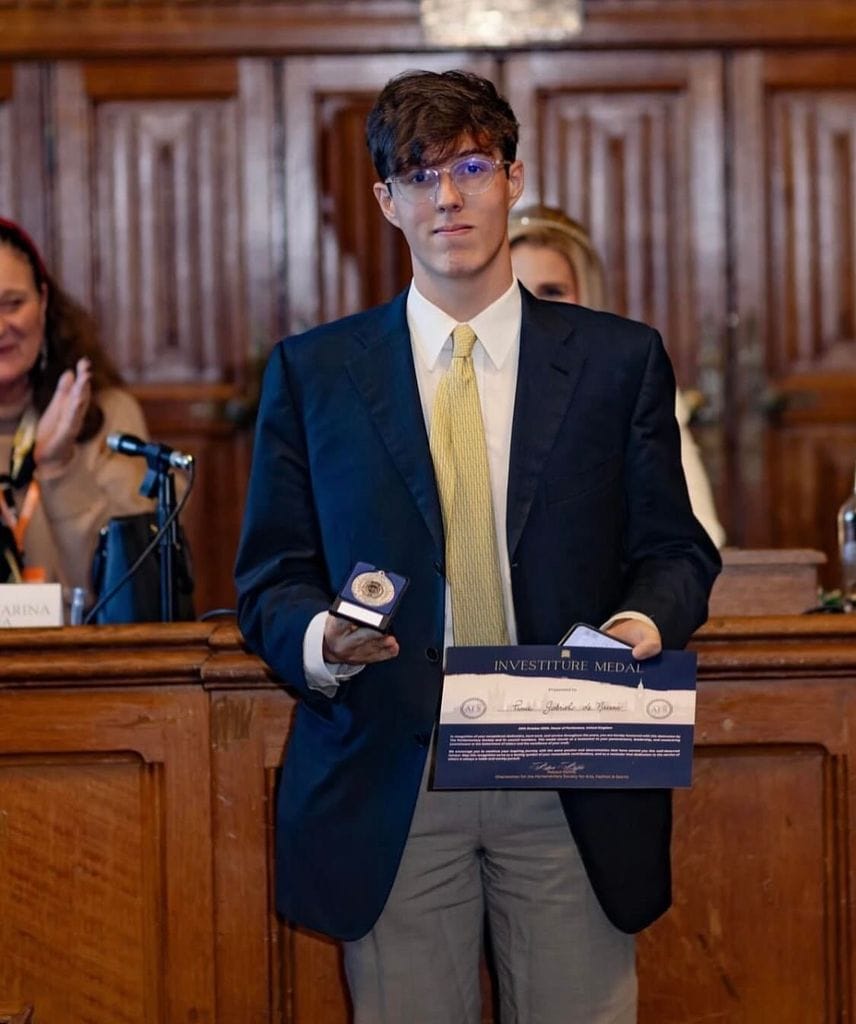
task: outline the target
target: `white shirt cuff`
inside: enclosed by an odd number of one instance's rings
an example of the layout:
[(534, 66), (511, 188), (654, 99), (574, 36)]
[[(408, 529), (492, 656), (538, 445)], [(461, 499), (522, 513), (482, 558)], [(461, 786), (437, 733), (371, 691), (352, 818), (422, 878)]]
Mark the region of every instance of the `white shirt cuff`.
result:
[(360, 672), (364, 666), (325, 662), (323, 656), (324, 629), (328, 613), (324, 611), (318, 613), (310, 622), (304, 635), (303, 648), (304, 671), (308, 687), (321, 692), (329, 697), (333, 697), (338, 690), (340, 682)]

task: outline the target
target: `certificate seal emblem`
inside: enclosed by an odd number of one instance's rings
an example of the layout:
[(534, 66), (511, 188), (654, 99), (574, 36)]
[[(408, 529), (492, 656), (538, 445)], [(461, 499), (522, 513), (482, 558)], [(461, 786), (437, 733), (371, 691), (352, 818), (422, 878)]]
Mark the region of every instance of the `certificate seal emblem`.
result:
[(481, 717), (487, 711), (487, 705), (485, 701), (478, 697), (472, 697), (464, 700), (461, 704), (460, 710), (463, 716), (467, 718), (473, 719)]
[(646, 710), (649, 716), (655, 719), (664, 719), (671, 716), (674, 709), (672, 703), (664, 698), (654, 698), (646, 705)]
[(350, 588), (355, 599), (364, 605), (371, 607), (376, 607), (388, 604), (395, 597), (395, 586), (384, 571), (379, 571), (364, 572), (354, 577)]

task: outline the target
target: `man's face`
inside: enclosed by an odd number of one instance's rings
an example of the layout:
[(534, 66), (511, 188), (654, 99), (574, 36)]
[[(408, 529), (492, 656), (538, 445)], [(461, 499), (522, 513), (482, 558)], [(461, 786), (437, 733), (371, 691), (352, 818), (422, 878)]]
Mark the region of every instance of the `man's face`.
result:
[[(523, 168), (520, 160), (503, 167), (498, 149), (488, 153), (478, 147), (470, 136), (465, 135), (459, 141), (452, 154), (437, 164), (426, 164), (426, 168), (440, 171), (436, 189), (429, 189), (421, 201), (414, 201), (403, 192), (399, 182), (394, 181), (390, 188), (384, 183), (375, 183), (374, 192), (384, 216), (402, 231), (411, 251), (415, 281), (421, 290), (437, 291), (449, 280), (469, 279), (476, 288), (480, 282), (506, 275), (510, 284), (510, 264), (507, 235), (507, 214), (523, 190)], [(486, 191), (468, 195), (469, 177), (467, 166), (454, 168), (457, 160), (469, 155), (480, 155), (496, 162), (495, 171)]]

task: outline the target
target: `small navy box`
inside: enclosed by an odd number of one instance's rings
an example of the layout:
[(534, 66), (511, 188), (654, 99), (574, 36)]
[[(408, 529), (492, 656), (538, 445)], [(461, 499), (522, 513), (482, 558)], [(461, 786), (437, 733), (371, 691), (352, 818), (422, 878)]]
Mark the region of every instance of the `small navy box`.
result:
[(409, 583), (405, 577), (378, 568), (368, 563), (358, 562), (331, 605), (331, 613), (362, 626), (366, 626), (385, 633), (388, 629), (401, 598)]

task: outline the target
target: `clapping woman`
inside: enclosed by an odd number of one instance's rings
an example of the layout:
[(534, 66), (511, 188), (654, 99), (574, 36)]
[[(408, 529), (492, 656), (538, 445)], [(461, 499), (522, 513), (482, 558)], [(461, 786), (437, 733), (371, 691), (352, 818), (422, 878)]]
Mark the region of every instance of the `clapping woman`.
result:
[(37, 246), (22, 227), (10, 220), (0, 218), (0, 524), (0, 581), (60, 581), (67, 601), (72, 587), (88, 587), (91, 562), (100, 527), (112, 516), (151, 510), (151, 502), (138, 493), (145, 466), (106, 448), (106, 434), (118, 431), (147, 436), (140, 404), (123, 387), (119, 376), (98, 340), (93, 318), (61, 289), (47, 270)]

